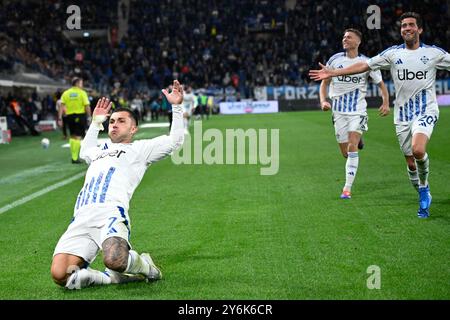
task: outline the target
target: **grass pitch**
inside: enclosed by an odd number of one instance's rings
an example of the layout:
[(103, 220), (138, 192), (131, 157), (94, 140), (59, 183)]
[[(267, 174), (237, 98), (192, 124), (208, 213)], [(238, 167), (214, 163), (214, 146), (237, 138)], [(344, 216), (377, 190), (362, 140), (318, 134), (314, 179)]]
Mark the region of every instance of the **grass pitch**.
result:
[[(63, 290), (52, 282), (49, 270), (54, 246), (69, 224), (77, 194), (83, 183), (82, 178), (0, 214), (0, 244), (1, 248), (0, 281), (0, 299), (334, 299), (450, 299), (449, 283), (450, 279), (450, 147), (450, 109), (441, 108), (441, 116), (428, 148), (430, 159), (430, 183), (433, 200), (430, 219), (417, 219), (417, 196), (407, 177), (406, 165), (396, 140), (392, 117), (379, 118), (374, 110), (370, 110), (369, 131), (364, 137), (366, 145), (360, 154), (360, 164), (351, 200), (340, 200), (339, 195), (345, 179), (344, 160), (338, 150), (329, 112), (296, 112), (265, 115), (217, 116), (203, 122), (203, 129), (216, 128), (223, 131), (227, 128), (280, 128), (280, 165), (278, 175), (260, 176), (261, 165), (174, 165), (169, 158), (150, 167), (131, 201), (130, 215), (132, 220), (131, 241), (138, 252), (148, 251), (163, 271), (164, 279), (151, 284), (141, 283), (89, 288), (74, 292)], [(8, 145), (0, 145), (0, 208), (85, 170), (86, 165), (71, 165), (69, 150), (60, 147), (63, 143), (58, 132), (44, 134), (51, 139), (51, 146), (47, 151), (40, 147), (40, 137), (17, 137)], [(368, 267), (374, 265), (380, 267), (380, 289), (367, 289)], [(140, 130), (138, 138), (151, 137), (166, 133), (166, 128)], [(91, 267), (104, 269), (100, 255)]]

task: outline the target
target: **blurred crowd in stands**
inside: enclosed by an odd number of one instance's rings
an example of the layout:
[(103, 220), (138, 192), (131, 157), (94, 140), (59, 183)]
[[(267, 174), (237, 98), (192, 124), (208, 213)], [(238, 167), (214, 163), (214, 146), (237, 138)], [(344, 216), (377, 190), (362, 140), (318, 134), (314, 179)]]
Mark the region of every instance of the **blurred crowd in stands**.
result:
[[(21, 95), (27, 98), (18, 97), (11, 94), (4, 96), (0, 95), (0, 116), (6, 116), (8, 119), (8, 123), (14, 134), (17, 135), (29, 133), (33, 134), (33, 130), (26, 130), (34, 127), (42, 120), (56, 120), (57, 116), (57, 102), (63, 92), (58, 91), (52, 95), (45, 95), (42, 99), (35, 93), (28, 95)], [(132, 100), (128, 100), (122, 97), (112, 96), (113, 108), (122, 107), (131, 109), (136, 115), (140, 122), (147, 121), (168, 121), (168, 112), (171, 112), (167, 103), (161, 95), (151, 99), (149, 95), (145, 94), (136, 94)], [(99, 97), (90, 96), (91, 110), (93, 110)], [(219, 112), (213, 108), (207, 110), (212, 113)], [(200, 102), (202, 95), (199, 95), (198, 98)]]
[[(66, 29), (67, 7), (73, 3), (69, 0), (31, 1), (3, 1), (0, 13), (0, 71), (12, 70), (16, 62), (56, 79), (70, 80), (74, 75), (84, 77), (86, 86), (100, 93), (106, 93), (130, 101), (165, 87), (175, 78), (195, 88), (227, 88), (245, 98), (252, 98), (254, 86), (304, 85), (311, 82), (307, 75), (309, 69), (317, 66), (318, 61), (325, 62), (334, 53), (341, 50), (342, 33), (345, 28), (354, 27), (363, 31), (363, 41), (360, 51), (368, 56), (372, 56), (392, 45), (402, 43), (397, 19), (403, 12), (413, 10), (422, 14), (424, 19), (424, 31), (422, 39), (425, 43), (436, 45), (448, 50), (450, 42), (450, 29), (448, 25), (448, 1), (436, 0), (400, 0), (392, 1), (346, 0), (337, 2), (329, 0), (249, 0), (231, 1), (209, 0), (129, 0), (128, 34), (118, 42), (93, 41), (71, 42), (61, 33)], [(106, 28), (117, 31), (120, 14), (127, 15), (127, 8), (120, 8), (120, 0), (111, 0), (102, 2), (83, 0), (76, 2), (81, 9), (81, 28)], [(368, 6), (374, 3), (381, 7), (381, 30), (367, 30), (366, 23)], [(147, 100), (155, 100), (158, 96), (151, 96)]]

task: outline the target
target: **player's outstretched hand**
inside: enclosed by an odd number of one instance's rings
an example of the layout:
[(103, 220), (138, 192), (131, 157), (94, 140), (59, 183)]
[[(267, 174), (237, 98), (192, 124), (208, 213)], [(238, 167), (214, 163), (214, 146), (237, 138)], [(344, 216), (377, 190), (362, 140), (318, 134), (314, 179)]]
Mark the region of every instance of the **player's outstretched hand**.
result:
[(165, 89), (161, 90), (167, 99), (169, 103), (173, 104), (174, 105), (178, 105), (182, 103), (183, 99), (183, 90), (182, 86), (179, 82), (178, 80), (174, 80), (173, 83), (173, 88), (171, 92), (170, 93)]
[(104, 130), (103, 122), (108, 118), (112, 106), (112, 102), (107, 98), (103, 97), (99, 99), (93, 112), (92, 123), (95, 126), (100, 130)]
[(99, 99), (93, 112), (93, 115), (94, 117), (99, 116), (108, 116), (112, 106), (112, 102), (107, 98), (105, 97), (101, 97), (103, 98)]
[(319, 64), (321, 68), (320, 70), (310, 70), (309, 73), (310, 78), (314, 80), (315, 81), (320, 81), (326, 79), (333, 77), (332, 76), (331, 70), (321, 63), (319, 61)]
[(383, 117), (388, 115), (390, 113), (390, 109), (389, 105), (387, 105), (383, 104), (379, 109), (379, 115)]

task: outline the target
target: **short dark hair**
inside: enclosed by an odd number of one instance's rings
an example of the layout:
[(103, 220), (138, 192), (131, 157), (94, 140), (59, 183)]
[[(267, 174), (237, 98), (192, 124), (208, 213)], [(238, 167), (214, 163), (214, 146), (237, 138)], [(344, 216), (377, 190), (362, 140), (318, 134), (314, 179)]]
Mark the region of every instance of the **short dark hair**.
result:
[(138, 125), (138, 119), (135, 113), (131, 110), (127, 108), (120, 107), (115, 109), (114, 109), (112, 113), (121, 112), (127, 112), (132, 119), (134, 119), (137, 127)]
[(82, 79), (78, 77), (74, 77), (71, 82), (72, 86), (76, 86), (78, 83), (78, 82), (82, 80)]
[(415, 12), (406, 12), (402, 14), (399, 19), (400, 22), (405, 19), (408, 18), (414, 18), (416, 19), (416, 23), (419, 28), (422, 28), (423, 25), (421, 15)]
[(362, 39), (362, 33), (358, 30), (354, 28), (347, 28), (344, 32), (344, 33), (349, 32), (355, 33), (360, 39), (361, 41)]

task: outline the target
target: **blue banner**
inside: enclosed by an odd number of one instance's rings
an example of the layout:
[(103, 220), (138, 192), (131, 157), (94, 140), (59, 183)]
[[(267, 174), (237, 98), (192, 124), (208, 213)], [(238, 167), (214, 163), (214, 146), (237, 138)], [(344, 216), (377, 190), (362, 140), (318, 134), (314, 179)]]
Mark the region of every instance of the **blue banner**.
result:
[[(254, 91), (255, 97), (258, 100), (319, 100), (319, 90), (320, 84), (313, 84), (315, 85), (297, 86), (284, 86), (276, 87), (272, 86), (256, 87)], [(436, 95), (450, 95), (450, 78), (447, 79), (439, 80), (436, 81)], [(366, 97), (382, 97), (377, 85), (369, 84)], [(385, 83), (391, 97), (394, 96), (395, 92), (393, 81), (387, 81)]]

